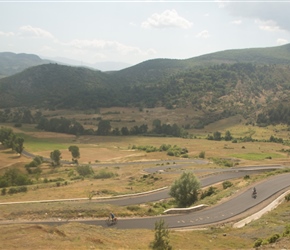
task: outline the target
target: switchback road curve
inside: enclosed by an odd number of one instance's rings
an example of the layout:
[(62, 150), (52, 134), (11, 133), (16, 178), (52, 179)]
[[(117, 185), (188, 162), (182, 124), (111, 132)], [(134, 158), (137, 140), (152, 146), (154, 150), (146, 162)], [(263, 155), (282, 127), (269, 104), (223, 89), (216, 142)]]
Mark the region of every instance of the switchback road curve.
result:
[[(232, 196), (230, 199), (220, 204), (209, 207), (203, 210), (193, 212), (185, 214), (163, 215), (151, 217), (135, 218), (118, 218), (118, 224), (114, 225), (114, 227), (122, 229), (133, 229), (139, 228), (154, 229), (155, 222), (163, 218), (169, 228), (179, 228), (196, 227), (222, 223), (239, 217), (242, 218), (249, 214), (249, 212), (254, 213), (257, 206), (261, 205), (265, 206), (271, 202), (277, 194), (290, 188), (290, 173), (282, 174), (270, 177), (266, 180), (255, 185), (258, 192), (258, 197), (254, 200), (251, 196), (252, 192), (251, 188)], [(201, 179), (202, 187), (209, 186), (226, 180), (238, 178), (256, 173), (273, 170), (282, 167), (278, 166), (260, 166), (258, 167), (244, 167), (214, 170), (213, 173)], [(161, 191), (138, 196), (127, 197), (115, 199), (93, 200), (90, 202), (107, 203), (122, 206), (162, 200), (169, 197), (168, 193), (169, 189), (167, 188)], [(77, 222), (107, 227), (103, 219), (89, 219), (87, 220), (77, 220)], [(74, 221), (35, 221), (30, 223), (57, 225)], [(2, 224), (6, 224), (4, 221)]]
[[(119, 218), (119, 223), (113, 227), (125, 229), (126, 228), (141, 228), (154, 229), (155, 222), (160, 219), (164, 219), (169, 228), (181, 228), (199, 226), (221, 223), (230, 220), (239, 216), (241, 217), (249, 211), (262, 204), (267, 205), (273, 200), (275, 195), (282, 191), (290, 188), (290, 173), (286, 173), (270, 177), (266, 180), (255, 185), (258, 192), (257, 198), (253, 199), (251, 195), (252, 191), (250, 188), (244, 192), (235, 195), (225, 202), (219, 204), (202, 210), (186, 214), (168, 215), (164, 215), (142, 218)], [(283, 168), (280, 166), (252, 166), (248, 167), (242, 167), (223, 169), (210, 169), (190, 170), (196, 172), (203, 171), (210, 174), (200, 179), (202, 187), (209, 186), (223, 181), (242, 177), (247, 175), (251, 175), (256, 173)], [(92, 200), (92, 202), (107, 203), (122, 206), (158, 201), (168, 198), (169, 189), (165, 187), (162, 191), (150, 193), (138, 196), (131, 196), (120, 198), (104, 199)], [(180, 160), (177, 165), (175, 161), (173, 166), (163, 166), (162, 164), (153, 168), (144, 169), (149, 172), (163, 171), (167, 168), (179, 168), (188, 164), (197, 163), (202, 165), (206, 161), (192, 160)], [(97, 219), (93, 220), (78, 220), (78, 222), (95, 225), (106, 226), (104, 220)], [(61, 224), (71, 222), (69, 221), (41, 221), (40, 224)], [(160, 164), (162, 161), (152, 162), (140, 162), (140, 164)], [(124, 165), (127, 163), (112, 163), (115, 165)], [(33, 157), (33, 155), (25, 152), (27, 156)], [(104, 164), (96, 164), (101, 167)], [(38, 222), (29, 222), (33, 224)], [(171, 165), (174, 161), (170, 161)]]

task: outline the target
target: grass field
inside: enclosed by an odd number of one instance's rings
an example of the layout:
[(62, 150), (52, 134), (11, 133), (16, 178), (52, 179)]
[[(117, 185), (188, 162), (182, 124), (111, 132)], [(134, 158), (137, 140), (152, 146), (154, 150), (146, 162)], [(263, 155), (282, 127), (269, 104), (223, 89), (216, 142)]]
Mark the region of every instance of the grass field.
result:
[[(0, 202), (36, 200), (43, 199), (88, 198), (93, 193), (95, 197), (146, 191), (170, 185), (180, 174), (172, 169), (169, 175), (156, 174), (145, 178), (143, 168), (156, 167), (156, 165), (146, 165), (132, 163), (125, 167), (120, 167), (117, 163), (139, 161), (179, 159), (176, 157), (170, 157), (164, 152), (147, 153), (144, 151), (132, 150), (132, 146), (149, 145), (158, 147), (163, 144), (177, 145), (188, 149), (190, 158), (198, 158), (199, 152), (205, 152), (205, 158), (210, 162), (205, 165), (193, 165), (186, 168), (209, 168), (226, 167), (215, 165), (213, 158), (234, 160), (240, 166), (248, 165), (273, 164), (289, 165), (288, 146), (276, 143), (263, 142), (259, 141), (242, 143), (234, 143), (222, 141), (211, 141), (204, 139), (208, 134), (218, 131), (225, 133), (228, 129), (235, 138), (250, 136), (258, 140), (266, 140), (272, 135), (288, 140), (289, 136), (287, 129), (281, 126), (277, 127), (260, 128), (253, 126), (245, 126), (237, 123), (237, 118), (231, 118), (199, 130), (190, 130), (196, 139), (169, 138), (127, 137), (75, 136), (44, 132), (40, 132), (30, 125), (21, 127), (17, 129), (10, 125), (16, 133), (24, 137), (26, 150), (40, 156), (49, 157), (51, 151), (58, 149), (62, 154), (62, 159), (71, 160), (71, 154), (68, 150), (69, 145), (77, 145), (80, 149), (80, 164), (92, 164), (115, 163), (111, 166), (105, 167), (93, 167), (95, 174), (102, 170), (115, 173), (115, 177), (103, 180), (88, 178), (81, 180), (71, 180), (72, 174), (76, 175), (75, 167), (68, 165), (53, 169), (48, 163), (41, 166), (42, 172), (40, 176), (32, 175), (35, 184), (28, 187), (28, 192), (11, 195), (0, 195)], [(75, 223), (70, 223), (62, 226), (24, 225), (1, 225), (0, 232), (1, 249), (133, 249), (149, 249), (149, 244), (154, 238), (154, 230), (125, 230), (107, 229)], [(257, 221), (252, 223), (241, 229), (232, 229), (230, 224), (222, 227), (212, 227), (205, 230), (183, 231), (171, 231), (170, 236), (170, 242), (174, 249), (252, 249), (254, 241), (258, 238), (268, 238), (275, 232), (281, 232), (285, 225), (284, 221), (290, 221), (289, 203), (284, 203), (278, 208)], [(55, 217), (78, 217), (81, 210), (83, 216), (88, 217), (97, 216), (102, 217), (112, 210), (117, 211), (119, 215), (129, 216), (141, 214), (150, 208), (158, 209), (153, 207), (154, 204), (147, 204), (141, 208), (128, 209), (101, 205), (97, 208), (88, 201), (72, 204), (46, 204), (38, 205), (34, 204), (19, 206), (0, 206), (0, 221), (9, 218), (19, 220), (44, 219), (43, 215)], [(11, 151), (0, 147), (0, 175), (10, 168), (15, 167), (26, 173), (24, 166), (32, 160), (15, 154)], [(287, 239), (283, 239), (270, 249), (287, 249), (290, 243)], [(131, 110), (124, 113), (123, 120), (129, 120), (136, 116), (137, 110)], [(169, 119), (163, 110), (142, 112), (149, 115), (157, 113), (164, 119)], [(235, 187), (239, 189), (248, 184), (241, 180), (236, 182)], [(105, 115), (115, 119), (112, 113), (102, 111)], [(62, 177), (61, 181), (49, 181), (45, 184), (43, 179), (56, 180)], [(88, 119), (82, 115), (79, 119)], [(207, 201), (212, 204), (219, 201)], [(1, 126), (9, 126), (8, 123)]]

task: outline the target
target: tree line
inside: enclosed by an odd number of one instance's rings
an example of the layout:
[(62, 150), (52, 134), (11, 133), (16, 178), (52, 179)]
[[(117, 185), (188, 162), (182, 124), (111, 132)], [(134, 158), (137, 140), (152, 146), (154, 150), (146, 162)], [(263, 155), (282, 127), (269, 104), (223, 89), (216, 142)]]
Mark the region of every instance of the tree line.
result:
[(182, 128), (181, 128), (176, 124), (171, 125), (169, 124), (162, 124), (159, 119), (153, 120), (153, 129), (149, 130), (147, 124), (143, 124), (139, 126), (136, 125), (129, 129), (128, 127), (116, 128), (113, 129), (109, 120), (100, 120), (96, 130), (90, 129), (86, 129), (78, 122), (74, 120), (70, 120), (65, 117), (48, 119), (43, 116), (39, 121), (36, 127), (37, 128), (45, 131), (63, 133), (78, 135), (100, 135), (104, 136), (113, 135), (121, 136), (136, 135), (167, 136), (180, 137), (184, 137), (189, 134)]

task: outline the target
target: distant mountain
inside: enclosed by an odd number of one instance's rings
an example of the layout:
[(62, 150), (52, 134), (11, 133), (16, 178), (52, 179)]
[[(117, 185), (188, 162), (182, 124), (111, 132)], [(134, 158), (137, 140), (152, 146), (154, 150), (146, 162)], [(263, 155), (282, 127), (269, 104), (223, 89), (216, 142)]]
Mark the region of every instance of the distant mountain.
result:
[(25, 106), (29, 107), (62, 109), (60, 108), (81, 109), (120, 106), (149, 107), (163, 106), (168, 108), (183, 107), (191, 108), (204, 114), (200, 122), (201, 126), (214, 120), (233, 115), (240, 114), (247, 118), (254, 117), (265, 108), (277, 106), (280, 102), (289, 103), (290, 99), (290, 44), (271, 48), (234, 50), (224, 51), (184, 60), (168, 59), (158, 59), (146, 61), (131, 67), (118, 71), (104, 72), (81, 67), (77, 67), (55, 64), (48, 64), (32, 67), (12, 76), (0, 79), (0, 108)]
[(129, 67), (133, 65), (131, 65), (127, 63), (121, 62), (117, 62), (109, 61), (92, 63), (88, 63), (81, 61), (71, 59), (60, 57), (55, 57), (53, 58), (46, 58), (48, 59), (58, 63), (73, 66), (86, 67), (102, 71), (116, 71), (121, 70)]
[(10, 52), (0, 52), (0, 78), (1, 78), (15, 74), (22, 71), (27, 68), (43, 64), (50, 63), (51, 61), (42, 59), (38, 56), (33, 54), (28, 54), (22, 53), (18, 54)]

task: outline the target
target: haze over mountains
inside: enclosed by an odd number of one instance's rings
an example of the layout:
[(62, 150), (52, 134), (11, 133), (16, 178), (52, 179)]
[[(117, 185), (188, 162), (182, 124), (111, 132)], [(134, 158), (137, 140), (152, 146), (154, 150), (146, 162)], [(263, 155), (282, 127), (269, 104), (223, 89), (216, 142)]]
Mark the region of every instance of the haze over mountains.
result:
[(38, 55), (22, 53), (18, 54), (10, 52), (0, 52), (0, 78), (12, 75), (22, 71), (27, 68), (43, 64), (51, 63), (55, 63), (74, 66), (81, 67), (87, 67), (95, 70), (106, 71), (114, 71), (123, 69), (132, 65), (126, 63), (120, 62), (99, 62), (91, 64), (81, 61), (74, 60), (66, 58), (56, 57), (58, 58), (42, 58)]
[[(136, 65), (117, 71), (105, 72), (82, 67), (76, 67), (50, 63), (34, 55), (23, 55), (4, 54), (12, 57), (0, 60), (2, 67), (1, 75), (6, 75), (14, 70), (19, 72), (7, 77), (0, 79), (0, 108), (24, 106), (38, 108), (46, 108), (93, 109), (101, 107), (125, 106), (144, 107), (151, 107), (163, 106), (169, 109), (180, 107), (186, 107), (201, 111), (203, 115), (203, 119), (211, 117), (220, 118), (237, 114), (255, 119), (259, 113), (283, 103), (288, 103), (290, 98), (290, 43), (279, 47), (244, 49), (223, 51), (183, 60), (171, 59), (157, 59), (145, 61)], [(26, 65), (27, 70), (20, 71)], [(13, 57), (17, 59), (13, 65)]]

